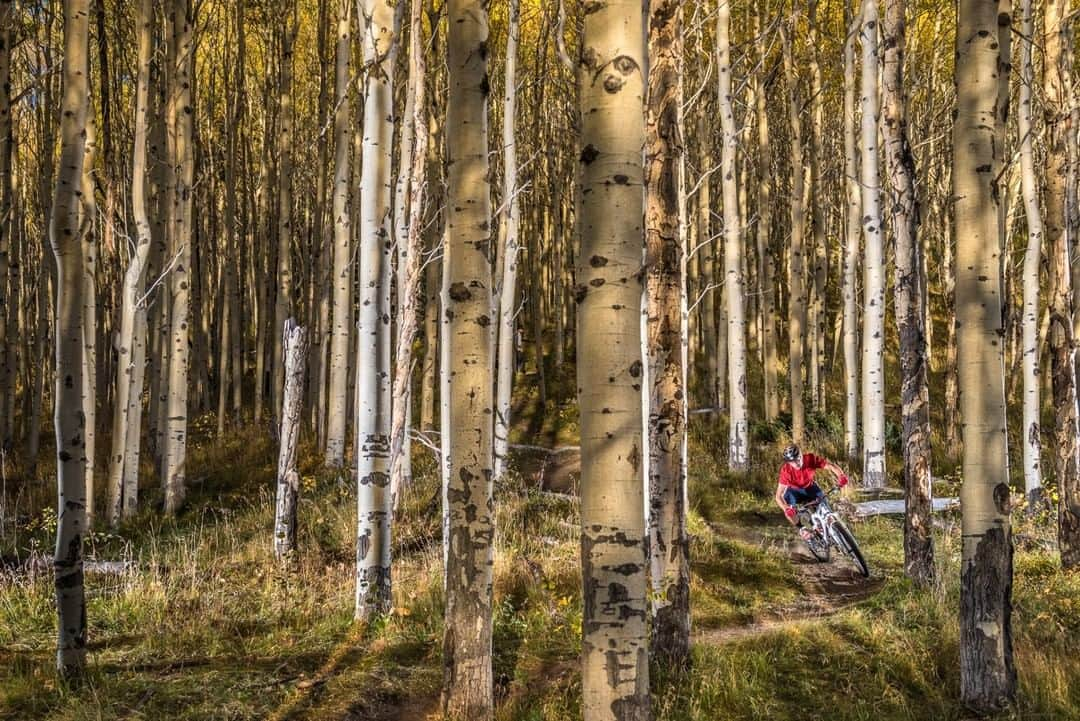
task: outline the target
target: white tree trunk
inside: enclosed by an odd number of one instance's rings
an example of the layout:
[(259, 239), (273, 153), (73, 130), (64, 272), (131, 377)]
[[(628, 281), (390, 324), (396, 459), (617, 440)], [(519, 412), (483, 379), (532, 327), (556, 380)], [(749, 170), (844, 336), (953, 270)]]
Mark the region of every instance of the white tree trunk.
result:
[(722, 147), (721, 176), (725, 238), (725, 253), (724, 282), (727, 309), (729, 441), (728, 466), (733, 471), (746, 471), (749, 461), (749, 447), (746, 388), (746, 336), (744, 302), (743, 243), (736, 170), (739, 135), (733, 109), (730, 46), (730, 2), (721, 2), (718, 10), (717, 33), (717, 51), (719, 82), (719, 100), (723, 140)]
[[(137, 424), (141, 403), (143, 370), (141, 366), (144, 354), (138, 352), (136, 346), (144, 345), (140, 333), (145, 328), (145, 303), (142, 298), (145, 269), (151, 245), (151, 232), (146, 201), (147, 179), (147, 134), (152, 32), (154, 19), (152, 0), (139, 0), (137, 25), (138, 29), (138, 61), (132, 171), (132, 209), (135, 222), (136, 240), (123, 281), (119, 334), (116, 341), (118, 361), (108, 491), (108, 521), (115, 526), (122, 517), (130, 517), (135, 511), (139, 449), (136, 442), (132, 449), (130, 425), (135, 421), (134, 436), (137, 442), (139, 429)], [(135, 479), (134, 487), (125, 488), (125, 479)], [(141, 313), (143, 322), (136, 317)]]
[(863, 0), (861, 40), (863, 60), (861, 82), (861, 182), (864, 246), (863, 403), (864, 454), (863, 481), (865, 488), (880, 488), (885, 486), (884, 345), (885, 323), (885, 276), (880, 199), (878, 124), (879, 113), (878, 0)]
[(861, 24), (861, 10), (850, 23), (847, 38), (844, 45), (844, 125), (846, 216), (843, 270), (843, 337), (845, 368), (845, 449), (850, 460), (858, 457), (860, 445), (859, 422), (859, 323), (856, 285), (859, 262), (861, 211), (861, 197), (856, 133), (855, 100), (855, 39)]
[(193, 206), (194, 158), (193, 138), (194, 122), (191, 113), (185, 112), (192, 103), (192, 75), (194, 67), (192, 33), (194, 20), (190, 0), (173, 0), (172, 20), (173, 40), (173, 73), (168, 110), (173, 150), (172, 159), (175, 184), (170, 231), (170, 257), (177, 259), (170, 274), (170, 344), (166, 412), (166, 444), (164, 460), (165, 508), (167, 513), (174, 514), (181, 508), (186, 491), (187, 410), (188, 395), (190, 283)]
[(642, 184), (644, 53), (642, 4), (636, 0), (611, 0), (585, 15), (579, 73), (582, 132), (579, 252), (575, 294), (578, 310), (578, 390), (581, 413), (581, 531), (584, 604), (582, 651), (583, 718), (588, 721), (643, 721), (649, 718), (647, 623), (648, 589), (642, 464), (640, 317), (643, 197)]
[(446, 114), (446, 140), (448, 173), (446, 271), (449, 283), (447, 313), (449, 320), (449, 423), (443, 430), (449, 437), (448, 518), (448, 546), (445, 627), (443, 712), (449, 717), (490, 721), (494, 709), (492, 663), (492, 595), (494, 540), (493, 456), (493, 339), (491, 269), (487, 254), (491, 243), (492, 213), (489, 182), (487, 97), (489, 28), (486, 3), (482, 0), (449, 0), (447, 45), (448, 99)]
[(1025, 492), (1031, 512), (1042, 504), (1039, 339), (1039, 275), (1043, 227), (1034, 162), (1032, 116), (1034, 74), (1032, 64), (1032, 44), (1034, 40), (1034, 14), (1031, 0), (1023, 0), (1022, 23), (1020, 34), (1021, 55), (1020, 66), (1018, 129), (1022, 191), (1028, 230), (1028, 241), (1023, 264), (1023, 298), (1022, 321), (1023, 347), (1023, 414), (1022, 431)]
[(82, 348), (83, 266), (81, 240), (79, 236), (79, 205), (77, 189), (83, 169), (88, 102), (87, 60), (89, 39), (89, 0), (65, 0), (63, 7), (64, 16), (63, 95), (60, 119), (61, 149), (50, 220), (49, 235), (57, 266), (56, 333), (54, 414), (57, 452), (58, 512), (54, 567), (58, 622), (57, 667), (62, 676), (77, 676), (83, 672), (86, 653), (86, 613), (83, 574), (83, 535), (87, 532), (86, 464), (83, 410), (84, 400)]
[(999, 165), (1003, 139), (997, 135), (994, 118), (999, 103), (996, 73), (1000, 61), (997, 31), (997, 3), (983, 0), (960, 0), (956, 41), (957, 106), (953, 134), (953, 191), (956, 234), (956, 321), (960, 416), (963, 420), (962, 546), (960, 619), (961, 700), (968, 708), (985, 713), (1004, 709), (1015, 696), (1016, 678), (1012, 657), (1010, 626), (1013, 551), (1008, 507), (1009, 481), (1002, 345), (1002, 286), (996, 169)]
[(496, 404), (494, 424), (495, 481), (500, 480), (506, 469), (508, 448), (512, 389), (514, 370), (515, 321), (517, 306), (517, 262), (519, 239), (519, 205), (517, 195), (517, 152), (515, 131), (517, 79), (516, 71), (519, 28), (520, 0), (510, 0), (503, 103), (502, 143), (503, 147), (502, 232), (504, 244), (500, 254), (502, 273), (499, 290), (498, 309)]
[(303, 406), (303, 393), (308, 351), (308, 338), (306, 330), (290, 318), (286, 322), (282, 332), (283, 362), (284, 371), (283, 404), (280, 410), (280, 439), (277, 474), (274, 534), (274, 546), (275, 558), (281, 563), (289, 563), (295, 554), (297, 530), (297, 511), (299, 488), (299, 475), (297, 469), (297, 455)]
[(333, 235), (334, 239), (332, 269), (332, 318), (327, 422), (326, 466), (340, 468), (344, 465), (348, 401), (348, 358), (352, 312), (351, 294), (353, 266), (351, 260), (351, 219), (349, 205), (350, 158), (350, 138), (349, 65), (351, 45), (351, 0), (339, 0), (336, 49), (334, 134), (335, 142), (333, 189), (332, 193)]
[(356, 400), (356, 448), (358, 492), (356, 619), (366, 619), (391, 609), (390, 548), (392, 512), (390, 486), (390, 452), (389, 443), (391, 419), (390, 365), (390, 219), (393, 118), (392, 80), (395, 50), (394, 9), (388, 0), (364, 0), (363, 56), (367, 66), (360, 199), (360, 313), (358, 322)]

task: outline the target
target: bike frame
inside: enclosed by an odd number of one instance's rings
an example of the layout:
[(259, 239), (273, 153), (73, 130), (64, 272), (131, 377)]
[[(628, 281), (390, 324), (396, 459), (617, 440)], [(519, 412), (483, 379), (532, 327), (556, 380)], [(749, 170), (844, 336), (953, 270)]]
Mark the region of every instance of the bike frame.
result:
[(828, 496), (835, 492), (834, 488), (824, 497), (798, 506), (799, 511), (804, 511), (809, 514), (813, 528), (828, 545), (834, 546), (842, 551), (848, 552), (840, 538), (835, 534), (833, 527), (839, 520), (828, 502)]

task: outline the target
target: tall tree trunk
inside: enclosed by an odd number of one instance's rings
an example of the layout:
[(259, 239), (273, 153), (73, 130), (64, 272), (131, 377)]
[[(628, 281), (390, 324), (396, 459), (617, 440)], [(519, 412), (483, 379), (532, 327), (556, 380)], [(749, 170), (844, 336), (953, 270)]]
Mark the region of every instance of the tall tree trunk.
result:
[[(766, 420), (771, 422), (777, 418), (780, 408), (777, 375), (779, 361), (777, 347), (775, 269), (772, 239), (773, 200), (772, 183), (772, 153), (767, 106), (766, 86), (759, 73), (755, 73), (755, 90), (758, 142), (757, 192), (758, 222), (756, 230), (756, 242), (759, 270), (758, 276), (762, 310), (762, 352), (764, 389), (764, 408)], [(755, 37), (761, 35), (761, 17), (767, 11), (766, 0), (762, 0), (755, 11), (753, 25)], [(760, 53), (764, 62), (766, 52), (763, 48)]]
[(85, 387), (83, 395), (84, 435), (86, 462), (86, 510), (88, 522), (92, 524), (95, 514), (95, 467), (97, 382), (96, 332), (97, 328), (96, 303), (96, 258), (98, 249), (96, 227), (98, 210), (96, 200), (94, 176), (98, 152), (98, 142), (94, 115), (92, 107), (87, 119), (86, 131), (85, 154), (80, 182), (80, 223), (79, 236), (83, 245), (82, 258), (82, 281), (85, 287), (82, 294), (83, 352), (83, 383)]
[(195, 238), (192, 227), (192, 192), (194, 172), (192, 93), (193, 53), (192, 31), (194, 20), (190, 0), (172, 0), (170, 24), (173, 34), (173, 75), (169, 90), (168, 115), (172, 141), (173, 156), (170, 160), (175, 182), (170, 233), (171, 255), (175, 262), (170, 274), (170, 335), (171, 349), (169, 354), (165, 465), (165, 511), (171, 514), (176, 513), (182, 504), (186, 490), (186, 463), (189, 357), (190, 353), (189, 334), (191, 244)]
[(411, 0), (410, 20), (409, 95), (413, 98), (411, 130), (415, 134), (408, 157), (402, 152), (403, 165), (398, 172), (410, 175), (408, 202), (397, 209), (409, 213), (405, 227), (406, 237), (398, 239), (406, 245), (405, 251), (399, 251), (399, 261), (404, 260), (404, 267), (399, 267), (399, 308), (399, 334), (395, 361), (393, 395), (393, 416), (391, 434), (391, 490), (396, 508), (399, 501), (401, 488), (411, 480), (410, 449), (408, 436), (411, 414), (412, 348), (417, 328), (422, 252), (423, 216), (426, 187), (427, 147), (428, 142), (425, 67), (423, 33), (423, 11), (421, 0)]
[(1072, 131), (1067, 89), (1072, 82), (1071, 35), (1067, 18), (1069, 4), (1063, 0), (1046, 0), (1043, 76), (1048, 146), (1044, 193), (1046, 208), (1045, 215), (1049, 281), (1049, 304), (1050, 319), (1049, 338), (1055, 429), (1054, 458), (1059, 494), (1058, 525), (1061, 560), (1064, 568), (1080, 567), (1080, 479), (1075, 358), (1075, 340), (1073, 336), (1073, 295), (1071, 285), (1071, 250), (1067, 230), (1069, 215), (1066, 184), (1068, 173), (1067, 139)]
[(582, 652), (584, 721), (646, 721), (650, 718), (647, 607), (647, 580), (644, 494), (642, 468), (641, 389), (643, 366), (640, 353), (642, 278), (642, 175), (644, 63), (643, 12), (638, 0), (611, 0), (585, 15), (579, 76), (582, 133), (579, 247), (575, 293), (578, 310), (578, 393), (581, 412), (581, 548), (584, 603)]
[(818, 57), (820, 44), (819, 23), (817, 16), (818, 0), (809, 0), (807, 4), (808, 12), (808, 36), (810, 75), (810, 99), (811, 121), (809, 171), (810, 181), (805, 189), (808, 195), (813, 246), (810, 255), (813, 267), (810, 309), (810, 320), (808, 324), (812, 409), (819, 414), (825, 410), (825, 389), (824, 346), (825, 332), (827, 265), (826, 247), (827, 243), (824, 211), (825, 185), (822, 171), (824, 132), (824, 93), (822, 87), (822, 72)]
[(680, 200), (681, 186), (680, 169), (684, 156), (682, 113), (682, 9), (680, 0), (654, 0), (650, 5), (648, 45), (648, 90), (646, 110), (645, 193), (646, 288), (648, 307), (646, 327), (649, 371), (649, 470), (650, 512), (649, 535), (654, 656), (679, 666), (688, 660), (690, 638), (688, 535), (686, 531), (686, 471), (684, 452), (686, 441), (686, 396), (681, 309), (685, 247)]
[(886, 0), (882, 32), (884, 52), (882, 80), (884, 92), (883, 125), (887, 166), (890, 178), (890, 203), (896, 256), (895, 309), (900, 341), (900, 358), (905, 506), (904, 545), (906, 574), (918, 585), (928, 587), (934, 578), (931, 507), (930, 446), (930, 429), (923, 294), (925, 279), (923, 275), (922, 246), (918, 238), (919, 219), (915, 186), (916, 180), (915, 163), (908, 137), (907, 95), (903, 70), (906, 49), (905, 0)]
[(1034, 41), (1034, 16), (1032, 0), (1022, 0), (1022, 10), (1018, 129), (1022, 191), (1028, 232), (1028, 242), (1023, 263), (1023, 309), (1022, 314), (1023, 352), (1023, 413), (1022, 432), (1025, 491), (1030, 513), (1042, 506), (1041, 451), (1041, 422), (1039, 346), (1039, 297), (1043, 226), (1034, 162), (1032, 115), (1033, 90), (1035, 82), (1032, 61), (1032, 45)]
[(885, 269), (880, 201), (880, 182), (878, 144), (879, 93), (878, 28), (878, 0), (863, 0), (861, 37), (862, 49), (861, 104), (861, 186), (864, 247), (863, 388), (863, 483), (866, 488), (875, 489), (884, 487), (886, 480), (884, 395)]
[[(845, 374), (845, 448), (849, 459), (857, 459), (860, 447), (859, 378), (859, 326), (857, 292), (861, 223), (861, 195), (858, 171), (859, 167), (855, 123), (855, 39), (861, 26), (861, 9), (848, 24), (848, 33), (844, 46), (844, 122), (846, 214), (843, 283), (843, 323)], [(849, 15), (845, 2), (845, 18)]]
[(50, 241), (57, 264), (55, 418), (59, 502), (54, 566), (58, 626), (57, 671), (64, 676), (80, 676), (84, 668), (87, 636), (83, 570), (83, 536), (87, 530), (87, 471), (85, 449), (83, 361), (83, 250), (79, 232), (79, 184), (83, 169), (88, 103), (89, 0), (65, 0), (63, 7), (64, 26), (63, 93), (60, 127), (61, 151), (50, 221)]
[(390, 555), (391, 520), (390, 467), (391, 396), (390, 389), (390, 254), (391, 162), (393, 147), (393, 105), (392, 82), (397, 40), (394, 34), (394, 7), (386, 0), (364, 0), (363, 56), (368, 69), (365, 81), (364, 136), (361, 163), (360, 208), (360, 317), (358, 321), (356, 439), (358, 494), (358, 530), (356, 618), (366, 619), (391, 609)]
[(446, 120), (448, 161), (447, 254), (449, 337), (449, 426), (443, 430), (449, 435), (448, 524), (446, 531), (448, 541), (443, 708), (449, 718), (485, 721), (493, 715), (492, 639), (493, 487), (493, 356), (491, 270), (488, 260), (492, 214), (489, 185), (487, 96), (488, 92), (487, 46), (489, 35), (487, 3), (480, 0), (450, 0), (448, 7), (448, 68), (449, 90)]
[(805, 260), (803, 242), (805, 218), (805, 210), (803, 202), (804, 184), (801, 108), (798, 98), (797, 81), (793, 56), (794, 35), (797, 25), (793, 16), (791, 29), (782, 26), (784, 63), (791, 130), (791, 160), (792, 176), (790, 202), (791, 239), (790, 244), (790, 275), (788, 313), (789, 317), (789, 377), (791, 393), (792, 436), (796, 443), (803, 441), (805, 426), (805, 415), (803, 381), (804, 341), (804, 331), (806, 323), (806, 304), (804, 290)]
[(344, 466), (348, 400), (348, 358), (352, 312), (351, 294), (353, 266), (351, 259), (351, 219), (349, 205), (350, 159), (350, 139), (349, 62), (351, 51), (351, 0), (337, 0), (337, 38), (335, 59), (334, 172), (332, 199), (333, 230), (332, 293), (332, 320), (329, 367), (329, 379), (325, 461), (327, 466), (338, 469)]
[(279, 110), (277, 134), (278, 152), (278, 183), (276, 188), (278, 201), (277, 234), (277, 264), (276, 275), (277, 287), (274, 307), (273, 340), (271, 358), (271, 402), (275, 413), (281, 409), (284, 379), (282, 335), (278, 331), (294, 313), (292, 253), (293, 229), (293, 75), (293, 47), (299, 27), (296, 16), (297, 6), (293, 1), (291, 11), (286, 4), (279, 7), (282, 14), (281, 43), (281, 69), (279, 93)]
[(308, 349), (308, 338), (306, 330), (290, 318), (286, 322), (283, 331), (284, 372), (283, 405), (279, 410), (280, 426), (280, 441), (277, 474), (274, 540), (275, 558), (281, 563), (289, 563), (294, 557), (296, 548), (299, 477), (297, 469), (297, 454), (302, 414), (304, 381)]
[(953, 135), (953, 193), (957, 239), (956, 306), (958, 367), (963, 438), (962, 537), (960, 633), (961, 699), (966, 706), (980, 712), (993, 712), (1009, 705), (1015, 694), (1016, 681), (1011, 642), (1012, 545), (1009, 515), (1009, 485), (1002, 349), (1001, 278), (997, 180), (994, 173), (1002, 140), (996, 134), (994, 118), (999, 103), (996, 73), (998, 66), (997, 3), (983, 0), (960, 0), (956, 39), (956, 72), (957, 106)]
[(510, 0), (509, 11), (502, 118), (503, 181), (502, 196), (503, 211), (500, 225), (502, 245), (499, 255), (502, 274), (499, 284), (496, 369), (496, 404), (494, 424), (495, 481), (500, 480), (505, 472), (507, 463), (514, 364), (515, 321), (517, 308), (517, 270), (519, 242), (520, 206), (517, 195), (517, 150), (515, 133), (517, 82), (517, 52), (520, 30), (520, 0)]
[(723, 140), (722, 144), (721, 179), (725, 238), (724, 247), (724, 282), (727, 312), (729, 440), (728, 453), (728, 468), (737, 472), (747, 471), (749, 462), (749, 445), (746, 388), (746, 329), (744, 303), (745, 282), (743, 272), (744, 259), (742, 223), (737, 182), (736, 164), (740, 131), (736, 124), (732, 94), (730, 28), (730, 3), (722, 2), (718, 8), (717, 34), (718, 92)]
[[(152, 0), (139, 0), (137, 21), (138, 35), (138, 55), (132, 172), (132, 208), (136, 229), (136, 242), (124, 278), (120, 326), (116, 349), (119, 360), (117, 366), (116, 397), (112, 430), (112, 450), (108, 488), (109, 500), (107, 513), (110, 524), (115, 525), (124, 517), (130, 517), (135, 511), (134, 505), (127, 506), (135, 497), (136, 488), (125, 489), (124, 481), (133, 477), (137, 482), (138, 460), (138, 445), (131, 449), (129, 442), (132, 431), (138, 439), (139, 428), (130, 429), (137, 408), (141, 410), (142, 368), (135, 365), (139, 359), (134, 347), (144, 341), (136, 334), (142, 329), (137, 321), (140, 305), (145, 319), (145, 302), (142, 297), (145, 270), (151, 246), (151, 233), (147, 205), (147, 139), (151, 49), (154, 19)], [(134, 457), (127, 455), (134, 450)]]

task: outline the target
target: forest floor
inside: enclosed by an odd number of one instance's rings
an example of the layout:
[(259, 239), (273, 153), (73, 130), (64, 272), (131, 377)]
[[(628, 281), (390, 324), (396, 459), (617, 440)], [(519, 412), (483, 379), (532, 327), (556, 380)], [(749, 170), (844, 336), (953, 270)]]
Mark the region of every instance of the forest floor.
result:
[[(9, 513), (19, 518), (0, 543), (0, 719), (86, 720), (101, 719), (412, 721), (437, 717), (441, 672), (442, 605), (441, 548), (435, 463), (418, 444), (412, 485), (395, 528), (395, 613), (369, 626), (352, 622), (354, 498), (350, 479), (321, 471), (313, 447), (301, 449), (300, 553), (291, 572), (276, 567), (271, 549), (274, 448), (267, 434), (249, 430), (213, 440), (209, 424), (193, 433), (190, 503), (177, 519), (164, 519), (152, 509), (157, 488), (145, 487), (147, 510), (115, 532), (94, 531), (87, 546), (90, 558), (127, 563), (87, 577), (91, 667), (79, 687), (58, 683), (53, 672), (54, 617), (49, 559), (52, 537), (49, 483), (9, 493)], [(958, 704), (958, 621), (959, 530), (955, 515), (941, 514), (935, 536), (940, 581), (932, 590), (916, 590), (903, 578), (900, 518), (881, 516), (851, 522), (874, 573), (864, 581), (844, 558), (821, 565), (808, 556), (770, 499), (781, 440), (760, 439), (751, 473), (736, 478), (720, 469), (723, 432), (697, 419), (691, 435), (690, 515), (694, 644), (692, 667), (684, 672), (653, 668), (654, 710), (657, 721), (721, 719), (900, 720), (969, 718)], [(567, 721), (580, 718), (578, 665), (581, 619), (574, 453), (558, 461), (530, 460), (523, 449), (517, 472), (497, 488), (497, 536), (495, 557), (494, 666), (499, 721)], [(1020, 689), (1019, 707), (1003, 719), (1080, 719), (1080, 575), (1060, 572), (1049, 518), (1018, 518), (1013, 620)], [(838, 439), (824, 433), (813, 446), (831, 455)], [(956, 478), (938, 492), (951, 495)]]

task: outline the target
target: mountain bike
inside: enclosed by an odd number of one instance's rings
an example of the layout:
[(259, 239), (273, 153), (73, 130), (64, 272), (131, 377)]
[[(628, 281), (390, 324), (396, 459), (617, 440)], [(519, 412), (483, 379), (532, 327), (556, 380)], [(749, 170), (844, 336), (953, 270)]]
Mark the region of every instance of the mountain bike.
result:
[(832, 510), (827, 498), (838, 490), (834, 487), (825, 497), (795, 506), (802, 523), (811, 529), (811, 537), (805, 542), (817, 561), (826, 562), (830, 561), (830, 552), (833, 547), (850, 557), (862, 577), (869, 577), (869, 567), (853, 535), (836, 513)]

